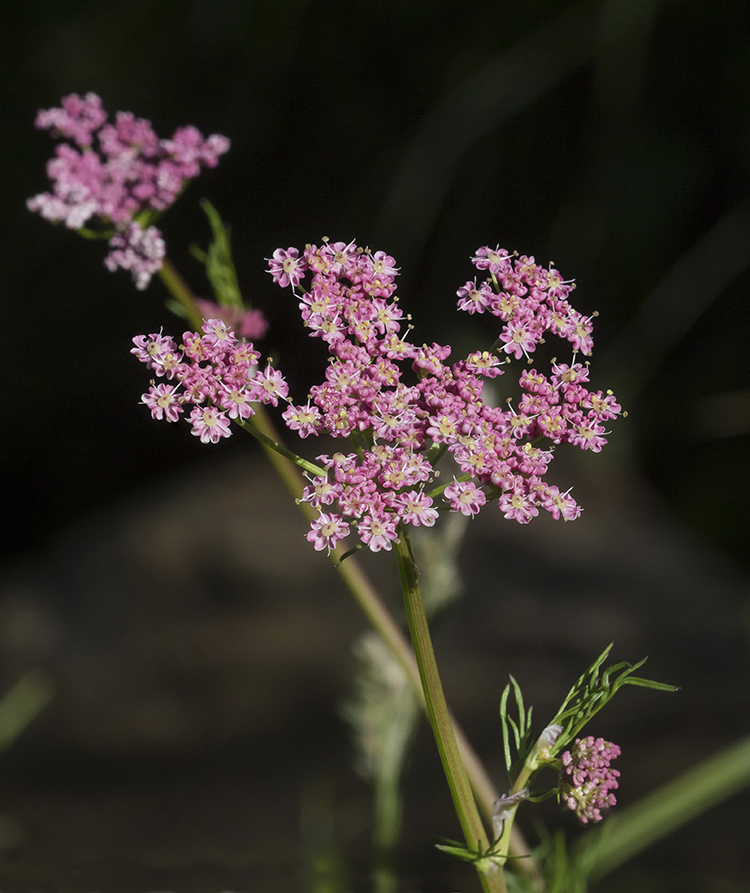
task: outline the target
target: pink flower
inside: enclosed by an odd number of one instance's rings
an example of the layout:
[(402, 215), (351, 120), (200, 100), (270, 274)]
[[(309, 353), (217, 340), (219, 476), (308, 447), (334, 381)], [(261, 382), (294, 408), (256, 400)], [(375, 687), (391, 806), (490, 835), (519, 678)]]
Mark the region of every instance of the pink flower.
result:
[(448, 412), (443, 412), (431, 419), (431, 423), (425, 433), (432, 439), (434, 443), (451, 442), (457, 435), (459, 431), (459, 417)]
[(123, 232), (117, 232), (109, 241), (111, 250), (104, 262), (108, 270), (113, 273), (118, 267), (130, 271), (137, 289), (144, 290), (150, 282), (152, 275), (161, 269), (166, 250), (160, 231), (152, 226), (144, 231), (139, 223), (130, 223)]
[(458, 309), (465, 311), (471, 314), (478, 313), (482, 313), (492, 305), (494, 298), (493, 293), (488, 283), (484, 282), (477, 286), (475, 279), (474, 282), (468, 281), (465, 285), (458, 289), (457, 294), (460, 300), (458, 302)]
[(580, 363), (576, 363), (571, 366), (564, 364), (555, 364), (552, 368), (553, 375), (551, 377), (551, 381), (554, 386), (559, 388), (564, 392), (568, 389), (581, 386), (589, 381), (589, 371), (587, 367)]
[(142, 403), (149, 407), (153, 418), (159, 420), (163, 418), (170, 422), (176, 422), (183, 409), (176, 396), (176, 388), (170, 385), (160, 384), (150, 388), (148, 393), (142, 396)]
[(519, 487), (511, 491), (504, 493), (500, 496), (498, 505), (505, 518), (515, 520), (521, 523), (527, 523), (534, 517), (538, 515), (538, 510), (536, 506), (534, 498), (529, 494), (525, 493), (523, 489)]
[(548, 380), (544, 375), (539, 373), (534, 369), (523, 370), (519, 382), (520, 386), (530, 393), (544, 397), (548, 400), (552, 401), (555, 395), (555, 390)]
[(415, 353), (413, 361), (413, 367), (415, 371), (422, 370), (436, 376), (440, 376), (444, 372), (443, 361), (450, 357), (451, 350), (450, 346), (433, 343), (431, 347), (425, 345)]
[(591, 355), (593, 347), (593, 340), (591, 336), (593, 326), (590, 318), (585, 318), (574, 311), (571, 316), (570, 322), (564, 334), (573, 346), (574, 350), (579, 351), (587, 356)]
[(486, 503), (486, 494), (481, 490), (471, 481), (460, 482), (456, 481), (445, 489), (444, 494), (449, 499), (451, 506), (451, 511), (458, 511), (467, 516), (472, 516), (480, 511), (481, 507)]
[(142, 362), (146, 363), (147, 367), (155, 371), (159, 376), (167, 373), (167, 366), (173, 365), (168, 358), (176, 356), (177, 346), (171, 337), (158, 334), (152, 334), (148, 336), (137, 336), (132, 340), (136, 346), (130, 351)]
[(182, 168), (183, 176), (198, 176), (200, 164), (213, 168), (218, 164), (219, 157), (230, 149), (230, 141), (225, 137), (215, 134), (205, 140), (200, 132), (194, 126), (185, 126), (177, 129), (171, 139), (162, 141), (162, 147)]
[(305, 438), (310, 435), (318, 433), (317, 428), (320, 418), (320, 410), (315, 406), (310, 406), (309, 403), (306, 407), (290, 405), (285, 412), (281, 415), (289, 429), (297, 432), (300, 437)]
[(299, 259), (299, 253), (298, 249), (291, 247), (286, 250), (276, 248), (271, 259), (267, 259), (269, 266), (268, 272), (272, 274), (274, 282), (278, 283), (282, 288), (291, 285), (293, 289), (300, 283), (303, 274), (307, 269), (307, 265), (304, 259)]
[(236, 420), (238, 419), (245, 420), (254, 415), (254, 410), (252, 406), (250, 397), (246, 390), (239, 388), (231, 388), (219, 397), (219, 402), (222, 408), (226, 410), (230, 419)]
[(343, 242), (327, 243), (320, 249), (320, 254), (330, 262), (330, 271), (334, 276), (338, 276), (343, 273), (347, 273), (353, 269), (356, 263), (357, 253), (357, 247), (354, 240), (347, 244)]
[(519, 321), (511, 321), (502, 331), (500, 338), (505, 344), (503, 349), (506, 353), (511, 354), (518, 360), (523, 356), (528, 356), (528, 352), (533, 352), (536, 346), (537, 340), (532, 332), (528, 321)]
[(230, 424), (224, 412), (219, 411), (213, 407), (207, 407), (195, 406), (189, 417), (193, 427), (191, 433), (200, 438), (202, 443), (216, 443), (222, 438), (231, 436)]
[(217, 318), (204, 320), (203, 329), (204, 335), (202, 341), (207, 346), (213, 346), (225, 341), (227, 345), (235, 344), (236, 340), (234, 333), (229, 329), (223, 319)]
[(569, 491), (565, 493), (560, 493), (559, 488), (555, 486), (545, 488), (542, 492), (542, 500), (541, 505), (557, 520), (562, 517), (565, 521), (577, 519), (581, 513), (581, 508), (569, 494)]
[(337, 482), (330, 482), (327, 476), (320, 476), (313, 479), (312, 483), (305, 488), (303, 494), (302, 501), (310, 503), (314, 508), (318, 508), (322, 505), (331, 505), (337, 501), (343, 494), (343, 486)]
[(289, 390), (288, 385), (280, 372), (269, 365), (263, 372), (257, 374), (253, 381), (254, 389), (254, 398), (266, 404), (277, 406), (279, 398), (286, 398)]
[(478, 352), (472, 354), (467, 357), (467, 368), (471, 371), (485, 376), (488, 378), (494, 378), (504, 373), (499, 367), (502, 363), (498, 358), (486, 351)]
[(569, 438), (569, 442), (580, 447), (585, 450), (587, 449), (598, 453), (607, 442), (606, 438), (602, 436), (606, 432), (603, 426), (597, 424), (583, 423), (574, 429)]
[(438, 517), (438, 511), (434, 508), (432, 499), (420, 491), (410, 491), (396, 495), (394, 499), (394, 505), (402, 522), (416, 526), (433, 526)]
[(321, 513), (311, 524), (311, 529), (306, 536), (307, 540), (313, 544), (316, 552), (326, 548), (329, 554), (338, 542), (349, 534), (349, 525), (337, 514)]
[(397, 332), (400, 327), (400, 322), (403, 318), (403, 314), (400, 309), (396, 304), (387, 302), (384, 298), (374, 298), (372, 302), (372, 311), (374, 314), (373, 322), (381, 335), (387, 332)]
[(595, 419), (601, 422), (616, 418), (622, 412), (621, 407), (610, 390), (604, 396), (600, 390), (594, 393), (587, 393), (582, 401), (582, 406), (590, 410), (588, 414), (590, 418)]
[(393, 543), (397, 537), (396, 522), (393, 518), (385, 515), (380, 515), (376, 517), (372, 514), (367, 514), (358, 525), (358, 531), (361, 539), (372, 551), (391, 550)]
[(376, 277), (382, 280), (392, 280), (398, 274), (399, 270), (395, 266), (395, 262), (394, 258), (388, 255), (383, 251), (377, 251), (366, 258), (365, 263), (369, 274), (374, 278)]
[(498, 248), (490, 249), (487, 245), (478, 249), (475, 256), (472, 258), (472, 262), (479, 270), (488, 270), (492, 273), (499, 274), (510, 268), (510, 261), (507, 250)]
[[(252, 414), (252, 402), (289, 402), (282, 415), (287, 427), (303, 437), (322, 434), (352, 439), (349, 448), (316, 459), (324, 471), (305, 486), (302, 499), (316, 508), (331, 507), (307, 537), (320, 549), (334, 547), (347, 517), (355, 521), (361, 541), (373, 551), (391, 550), (400, 523), (433, 526), (439, 514), (431, 499), (442, 491), (451, 510), (473, 517), (495, 494), (504, 517), (526, 524), (544, 508), (556, 519), (571, 520), (581, 513), (574, 499), (544, 481), (553, 453), (550, 445), (568, 442), (596, 452), (605, 443), (603, 423), (621, 410), (612, 393), (589, 392), (587, 365), (554, 363), (548, 375), (531, 368), (521, 371), (515, 408), (497, 392), (486, 398), (487, 380), (498, 376), (512, 355), (521, 360), (549, 334), (578, 349), (588, 335), (589, 324), (567, 303), (568, 283), (527, 256), (513, 258), (506, 252), (484, 246), (473, 260), (493, 276), (479, 286), (468, 282), (458, 297), (502, 320), (501, 350), (477, 351), (450, 365), (451, 346), (436, 344), (413, 347), (404, 338), (411, 328), (394, 295), (395, 261), (388, 255), (347, 243), (276, 250), (268, 269), (278, 284), (296, 286), (306, 270), (311, 280), (296, 302), (311, 336), (323, 339), (330, 355), (322, 381), (311, 387), (305, 403), (290, 402), (287, 382), (270, 363), (259, 372), (260, 357), (251, 344), (238, 340), (226, 315), (207, 302), (202, 307), (208, 316), (202, 334), (186, 332), (180, 346), (160, 335), (136, 338), (133, 352), (156, 373), (179, 383), (170, 390), (153, 391), (149, 405), (173, 414), (188, 402), (196, 406), (190, 417), (195, 434), (210, 442), (229, 435), (229, 418), (244, 420)], [(434, 480), (436, 463), (447, 451), (465, 478), (426, 494), (423, 487)], [(183, 162), (190, 156), (193, 135), (185, 134)], [(568, 331), (580, 323), (582, 332)]]
[(101, 99), (95, 94), (89, 91), (83, 99), (76, 94), (72, 94), (62, 99), (62, 107), (39, 111), (34, 125), (39, 129), (47, 129), (62, 136), (73, 139), (80, 147), (89, 147), (92, 142), (92, 134), (101, 127), (106, 120), (107, 114), (102, 108)]

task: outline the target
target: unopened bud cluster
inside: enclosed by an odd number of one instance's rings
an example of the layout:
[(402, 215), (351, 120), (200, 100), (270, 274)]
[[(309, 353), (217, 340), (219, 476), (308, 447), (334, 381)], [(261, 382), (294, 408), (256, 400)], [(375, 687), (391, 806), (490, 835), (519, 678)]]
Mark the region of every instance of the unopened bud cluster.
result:
[(601, 810), (616, 805), (616, 799), (612, 791), (617, 789), (619, 772), (610, 768), (610, 762), (621, 754), (620, 747), (603, 739), (590, 736), (583, 739), (576, 739), (574, 746), (561, 757), (562, 767), (559, 790), (560, 797), (567, 807), (576, 813), (581, 823), (597, 822), (602, 819)]

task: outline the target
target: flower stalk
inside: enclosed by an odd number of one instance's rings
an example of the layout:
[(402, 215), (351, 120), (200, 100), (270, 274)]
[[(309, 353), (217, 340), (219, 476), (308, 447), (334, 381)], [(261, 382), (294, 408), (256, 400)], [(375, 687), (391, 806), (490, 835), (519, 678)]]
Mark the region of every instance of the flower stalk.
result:
[[(468, 848), (485, 854), (489, 849), (489, 841), (477, 808), (466, 771), (461, 758), (438, 670), (428, 624), (420, 591), (417, 568), (414, 561), (407, 531), (401, 526), (395, 548), (408, 623), (425, 699), (426, 710), (434, 735), (455, 808)], [(491, 859), (475, 863), (485, 890), (494, 893), (504, 893), (506, 887), (501, 868)]]

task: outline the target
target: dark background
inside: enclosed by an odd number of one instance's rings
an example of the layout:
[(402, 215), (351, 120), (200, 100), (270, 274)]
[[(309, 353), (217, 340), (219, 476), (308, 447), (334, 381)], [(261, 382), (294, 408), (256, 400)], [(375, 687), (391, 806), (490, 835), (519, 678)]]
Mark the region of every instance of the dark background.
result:
[[(257, 453), (240, 438), (205, 449), (180, 426), (155, 425), (137, 401), (144, 388), (143, 368), (128, 355), (133, 334), (180, 328), (165, 310), (161, 283), (136, 293), (126, 273), (108, 274), (102, 263), (104, 249), (25, 211), (25, 199), (48, 188), (44, 168), (54, 143), (32, 126), (36, 112), (72, 92), (97, 92), (110, 112), (129, 110), (152, 121), (160, 137), (187, 123), (232, 138), (232, 151), (198, 179), (162, 221), (169, 254), (198, 293), (207, 294), (206, 279), (187, 246), (209, 240), (197, 199), (206, 195), (231, 224), (240, 285), (272, 322), (267, 344), (300, 387), (314, 379), (321, 356), (298, 329), (295, 305), (263, 273), (272, 250), (329, 236), (387, 250), (401, 266), (399, 292), (420, 340), (488, 347), (497, 335), (489, 321), (454, 314), (455, 290), (474, 273), (468, 259), (480, 244), (500, 245), (554, 263), (578, 284), (573, 303), (583, 312), (600, 311), (595, 328), (594, 383), (615, 390), (630, 415), (616, 424), (611, 445), (590, 463), (572, 461), (570, 473), (590, 495), (587, 514), (639, 492), (690, 553), (709, 554), (719, 609), (696, 608), (692, 636), (713, 642), (699, 660), (725, 660), (705, 703), (717, 703), (727, 688), (746, 697), (746, 509), (749, 499), (750, 381), (746, 337), (750, 252), (750, 23), (745, 2), (606, 0), (586, 3), (425, 1), (340, 3), (141, 0), (130, 4), (38, 2), (30, 9), (4, 7), (1, 15), (4, 433), (2, 437), (4, 600), (8, 628), (31, 628), (26, 652), (6, 635), (5, 679), (38, 662), (60, 678), (60, 705), (3, 758), (25, 804), (34, 778), (41, 812), (54, 813), (44, 795), (65, 777), (82, 778), (92, 792), (129, 772), (142, 783), (141, 759), (158, 778), (177, 764), (176, 786), (206, 775), (206, 766), (243, 764), (246, 725), (228, 729), (199, 761), (177, 732), (162, 745), (117, 749), (126, 721), (96, 743), (85, 730), (97, 708), (133, 687), (129, 672), (74, 717), (66, 708), (76, 689), (69, 654), (101, 657), (81, 675), (90, 684), (112, 654), (125, 666), (121, 630), (162, 622), (153, 602), (136, 596), (175, 579), (133, 583), (102, 542), (122, 534), (117, 513), (149, 511), (168, 493), (209, 486), (213, 474), (244, 478)], [(239, 599), (243, 567), (223, 565), (209, 548), (199, 583), (185, 572), (162, 614), (216, 615)], [(108, 873), (71, 875), (50, 849), (29, 857), (40, 837), (27, 829), (17, 850), (17, 890), (48, 877), (24, 875), (25, 864), (46, 865), (74, 889), (117, 889)], [(721, 733), (705, 743), (705, 753), (747, 730), (737, 702), (727, 698)], [(318, 751), (341, 747), (334, 709), (337, 681), (330, 699), (315, 686), (326, 718)], [(704, 679), (684, 640), (676, 637), (662, 667), (680, 673), (680, 661)], [(274, 574), (265, 565), (256, 575), (251, 604), (273, 604)], [(168, 874), (133, 875), (131, 890), (159, 882), (189, 888)], [(723, 859), (729, 881), (748, 882), (746, 870)], [(682, 564), (665, 559), (661, 572), (667, 589)], [(629, 601), (623, 585), (623, 609), (636, 616), (645, 590)], [(214, 882), (258, 889), (240, 873)], [(624, 510), (622, 523), (638, 531), (644, 516)], [(587, 641), (573, 663), (580, 670), (593, 655)], [(201, 686), (194, 666), (178, 684)], [(304, 565), (324, 591), (333, 582)], [(73, 822), (61, 805), (56, 826)], [(294, 754), (288, 727), (278, 738)], [(215, 889), (213, 876), (190, 889)], [(543, 657), (558, 646), (531, 647)], [(700, 715), (682, 701), (682, 716)], [(86, 854), (80, 864), (107, 864)]]

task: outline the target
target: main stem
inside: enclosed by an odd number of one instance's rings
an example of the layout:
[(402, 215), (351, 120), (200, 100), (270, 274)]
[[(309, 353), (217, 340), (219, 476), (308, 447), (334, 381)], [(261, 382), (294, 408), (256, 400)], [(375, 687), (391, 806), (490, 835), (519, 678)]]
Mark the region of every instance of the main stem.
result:
[[(489, 843), (456, 742), (453, 725), (441, 683), (419, 585), (417, 569), (413, 559), (406, 529), (401, 524), (395, 548), (404, 600), (412, 643), (419, 670), (428, 718), (431, 724), (446, 777), (468, 849), (487, 853)], [(493, 893), (504, 893), (506, 887), (501, 867), (490, 863), (484, 871), (478, 867), (484, 890)]]

